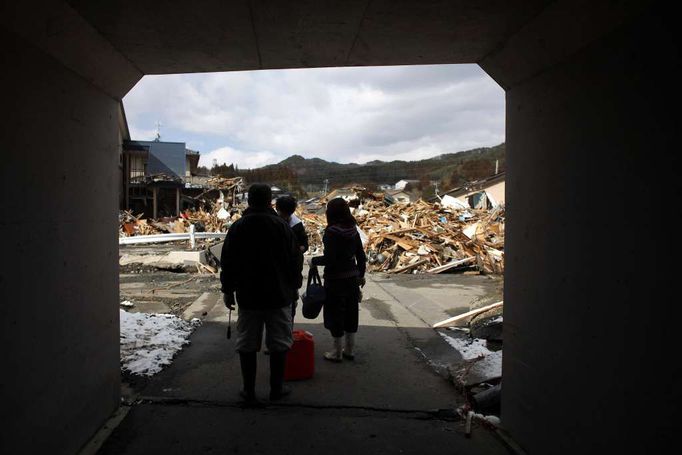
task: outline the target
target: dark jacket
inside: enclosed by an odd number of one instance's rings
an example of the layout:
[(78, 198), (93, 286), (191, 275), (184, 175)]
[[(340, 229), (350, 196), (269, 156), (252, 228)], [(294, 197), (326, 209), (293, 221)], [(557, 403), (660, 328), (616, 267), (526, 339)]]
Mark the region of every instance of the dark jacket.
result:
[(343, 227), (334, 225), (326, 228), (323, 236), (324, 256), (320, 256), (312, 258), (312, 265), (325, 266), (324, 275), (325, 280), (332, 279), (340, 279), (354, 277), (364, 277), (366, 266), (366, 257), (359, 234), (355, 226), (351, 227)]
[(301, 251), (304, 253), (309, 249), (309, 244), (307, 234), (304, 226), (301, 220), (296, 217), (292, 214), (290, 221), (290, 226), (295, 236), (297, 243), (299, 247), (303, 247)]
[(296, 290), (300, 287), (302, 278), (299, 269), (299, 254), (293, 233), (287, 223), (279, 217), (275, 211), (269, 208), (265, 209), (248, 208), (239, 219), (229, 228), (221, 254), (221, 272), (220, 276), (223, 293), (236, 292), (237, 304), (241, 307), (251, 309), (264, 309), (285, 307), (293, 302)]

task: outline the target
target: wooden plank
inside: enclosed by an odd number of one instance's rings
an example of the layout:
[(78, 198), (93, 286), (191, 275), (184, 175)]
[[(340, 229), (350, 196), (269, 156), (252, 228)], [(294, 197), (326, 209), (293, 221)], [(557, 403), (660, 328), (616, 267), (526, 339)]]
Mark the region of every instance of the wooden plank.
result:
[(467, 312), (457, 316), (446, 319), (437, 323), (432, 326), (433, 328), (452, 327), (462, 324), (470, 320), (474, 316), (483, 312), (488, 311), (492, 309), (497, 308), (503, 305), (503, 301), (502, 301), (477, 309)]
[(422, 259), (412, 264), (389, 271), (389, 273), (400, 273), (407, 270), (411, 269), (425, 263), (429, 262), (429, 260), (427, 259)]
[(395, 243), (405, 250), (410, 250), (416, 247), (415, 246), (412, 242), (407, 241), (407, 239), (405, 239), (392, 235), (385, 235), (384, 238), (394, 241)]
[(425, 272), (429, 273), (439, 273), (456, 267), (462, 265), (475, 261), (476, 257), (469, 257), (462, 259), (454, 260), (443, 265), (430, 269)]
[(390, 235), (400, 234), (402, 233), (414, 231), (420, 229), (413, 227), (409, 228), (403, 229), (378, 234), (379, 237), (384, 237)]

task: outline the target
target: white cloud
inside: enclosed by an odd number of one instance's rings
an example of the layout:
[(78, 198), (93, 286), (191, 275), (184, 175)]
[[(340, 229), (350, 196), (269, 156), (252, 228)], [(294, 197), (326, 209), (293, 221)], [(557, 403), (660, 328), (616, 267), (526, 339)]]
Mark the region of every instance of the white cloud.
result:
[(275, 154), (268, 152), (248, 152), (239, 150), (227, 146), (205, 153), (201, 153), (199, 165), (209, 167), (213, 166), (213, 159), (218, 164), (237, 164), (239, 168), (251, 168), (260, 167), (277, 161)]
[(153, 140), (156, 136), (156, 130), (148, 129), (141, 129), (136, 127), (132, 125), (129, 125), (129, 130), (131, 135), (131, 139), (136, 140), (148, 140), (146, 141)]
[[(202, 162), (209, 162), (214, 157), (246, 167), (280, 161), (292, 154), (344, 162), (364, 162), (374, 159), (416, 159), (478, 147), (494, 145), (504, 141), (504, 91), (476, 65), (419, 66), (309, 69), (155, 76), (147, 76), (124, 98), (131, 129), (150, 127), (159, 119), (163, 124), (162, 138), (167, 131), (175, 139), (202, 144), (209, 152), (202, 150)], [(139, 130), (146, 135), (150, 130)]]

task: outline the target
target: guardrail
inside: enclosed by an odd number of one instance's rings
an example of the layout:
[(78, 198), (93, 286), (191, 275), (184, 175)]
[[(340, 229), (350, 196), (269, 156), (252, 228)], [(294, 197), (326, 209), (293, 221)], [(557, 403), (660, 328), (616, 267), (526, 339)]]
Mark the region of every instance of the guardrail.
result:
[(224, 239), (227, 233), (201, 232), (194, 232), (194, 226), (191, 224), (189, 233), (172, 233), (166, 234), (144, 235), (125, 237), (119, 237), (119, 245), (126, 245), (150, 243), (159, 243), (176, 241), (189, 240), (192, 248), (195, 246), (195, 239), (207, 239), (211, 238)]

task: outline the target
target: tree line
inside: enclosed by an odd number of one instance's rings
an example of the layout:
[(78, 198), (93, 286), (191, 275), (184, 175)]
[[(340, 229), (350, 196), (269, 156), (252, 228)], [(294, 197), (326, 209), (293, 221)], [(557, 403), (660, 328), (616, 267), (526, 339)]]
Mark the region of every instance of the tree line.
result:
[(418, 182), (409, 189), (418, 193), (425, 198), (433, 194), (436, 184), (441, 191), (458, 187), (468, 182), (488, 177), (505, 170), (505, 143), (493, 147), (481, 148), (455, 153), (441, 155), (433, 158), (417, 161), (375, 161), (364, 164), (343, 164), (327, 161), (317, 158), (307, 159), (295, 154), (277, 164), (251, 169), (239, 169), (236, 164), (227, 164), (215, 165), (210, 169), (203, 167), (198, 168), (199, 174), (229, 177), (242, 176), (247, 183), (258, 182), (267, 182), (302, 197), (307, 196), (308, 191), (318, 191), (323, 188), (324, 180), (328, 179), (328, 190), (354, 184), (363, 186), (375, 192), (380, 184), (394, 184), (400, 180), (414, 180)]

